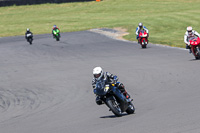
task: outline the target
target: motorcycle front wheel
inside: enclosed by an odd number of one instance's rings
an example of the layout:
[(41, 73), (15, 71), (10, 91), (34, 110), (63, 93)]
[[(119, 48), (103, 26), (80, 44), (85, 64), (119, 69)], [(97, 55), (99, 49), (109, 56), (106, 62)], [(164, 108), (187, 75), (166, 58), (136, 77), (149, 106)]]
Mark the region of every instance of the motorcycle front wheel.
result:
[(30, 44), (31, 46), (32, 42), (32, 39), (30, 38), (29, 37), (28, 41)]
[(198, 47), (196, 47), (196, 55), (193, 55), (196, 57), (194, 58), (198, 60), (199, 58), (200, 60), (200, 48)]
[(59, 37), (57, 35), (56, 40), (59, 41)]
[(126, 111), (128, 114), (133, 114), (135, 112), (135, 108), (133, 104), (130, 102), (128, 107)]
[(143, 43), (142, 48), (146, 48), (146, 43), (144, 39), (143, 41), (144, 45)]
[(114, 99), (110, 97), (109, 99), (108, 97), (106, 101), (108, 106), (115, 115), (119, 117), (122, 115), (122, 112), (120, 107), (117, 101)]

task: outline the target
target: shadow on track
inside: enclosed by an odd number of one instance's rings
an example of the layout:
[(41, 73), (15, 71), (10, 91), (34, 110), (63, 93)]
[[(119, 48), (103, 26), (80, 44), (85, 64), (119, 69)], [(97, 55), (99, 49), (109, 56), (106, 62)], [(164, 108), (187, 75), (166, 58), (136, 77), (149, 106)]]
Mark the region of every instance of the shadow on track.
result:
[(200, 59), (191, 59), (188, 61), (199, 61)]
[[(125, 114), (123, 114), (119, 117), (114, 115), (109, 115), (109, 116), (101, 116), (100, 118), (119, 118), (124, 116), (133, 115), (133, 114), (127, 114), (125, 113)], [(136, 114), (134, 113), (134, 114)]]

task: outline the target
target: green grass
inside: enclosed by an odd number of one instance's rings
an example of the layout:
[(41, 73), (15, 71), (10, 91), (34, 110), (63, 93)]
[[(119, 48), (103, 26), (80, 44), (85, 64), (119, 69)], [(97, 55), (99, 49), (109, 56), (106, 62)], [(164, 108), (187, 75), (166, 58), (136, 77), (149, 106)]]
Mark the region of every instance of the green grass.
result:
[(193, 26), (194, 29), (200, 32), (200, 1), (198, 0), (104, 0), (100, 2), (93, 1), (91, 2), (65, 3), (66, 4), (47, 4), (27, 6), (22, 6), (0, 7), (0, 28), (1, 30), (0, 37), (9, 36), (24, 35), (25, 31), (28, 26), (34, 34), (38, 34), (51, 33), (51, 28), (55, 23), (61, 30), (61, 32), (68, 32), (85, 30), (95, 28), (108, 27), (106, 28), (122, 27), (127, 29), (130, 34), (124, 37), (129, 40), (136, 41), (135, 36), (135, 30), (139, 22), (143, 22), (145, 26), (149, 29), (150, 35), (149, 41), (152, 43), (162, 44), (179, 47), (184, 47), (183, 37), (187, 26)]

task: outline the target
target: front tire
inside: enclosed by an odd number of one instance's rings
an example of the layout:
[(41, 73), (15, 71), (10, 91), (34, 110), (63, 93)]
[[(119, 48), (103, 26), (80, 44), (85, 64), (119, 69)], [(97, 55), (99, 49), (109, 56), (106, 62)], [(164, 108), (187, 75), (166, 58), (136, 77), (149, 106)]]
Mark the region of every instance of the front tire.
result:
[(117, 101), (112, 98), (108, 98), (106, 101), (108, 106), (111, 110), (116, 116), (120, 117), (122, 114), (121, 108), (120, 108), (118, 103), (117, 102)]
[(200, 51), (198, 47), (196, 47), (195, 54), (196, 52), (195, 58), (196, 60), (200, 59)]
[(130, 102), (128, 107), (126, 111), (128, 114), (133, 114), (135, 112), (135, 108), (133, 104)]
[(142, 48), (146, 48), (146, 43), (144, 39), (143, 41), (144, 45), (143, 43)]
[(57, 37), (56, 35), (56, 40), (59, 41), (60, 40), (58, 35)]
[(200, 58), (197, 56), (195, 56), (195, 59), (198, 60)]
[(146, 48), (146, 45), (142, 45), (142, 48)]
[(32, 42), (32, 39), (30, 37), (28, 40), (31, 46)]

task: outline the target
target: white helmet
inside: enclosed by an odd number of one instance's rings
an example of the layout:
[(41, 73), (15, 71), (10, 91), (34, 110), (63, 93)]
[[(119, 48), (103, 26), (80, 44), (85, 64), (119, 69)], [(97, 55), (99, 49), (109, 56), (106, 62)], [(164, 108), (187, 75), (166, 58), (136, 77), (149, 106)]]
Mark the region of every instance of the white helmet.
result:
[(143, 27), (143, 23), (140, 22), (138, 25), (141, 29)]
[(192, 34), (192, 30), (193, 30), (191, 26), (188, 26), (187, 29), (188, 34)]
[(103, 74), (103, 69), (100, 67), (95, 67), (93, 70), (93, 74), (95, 79), (98, 80), (100, 80), (102, 78)]

